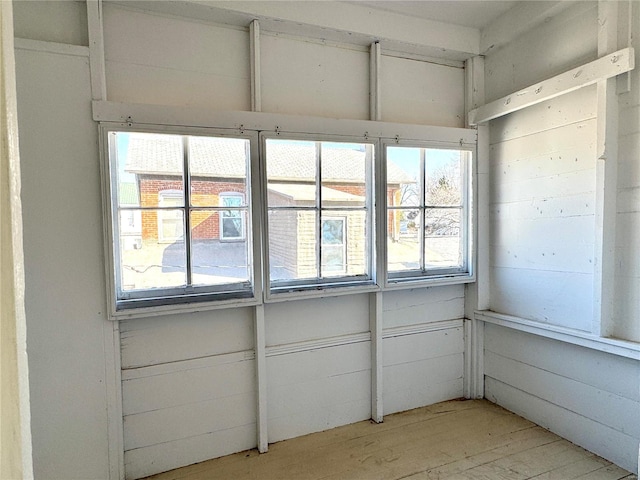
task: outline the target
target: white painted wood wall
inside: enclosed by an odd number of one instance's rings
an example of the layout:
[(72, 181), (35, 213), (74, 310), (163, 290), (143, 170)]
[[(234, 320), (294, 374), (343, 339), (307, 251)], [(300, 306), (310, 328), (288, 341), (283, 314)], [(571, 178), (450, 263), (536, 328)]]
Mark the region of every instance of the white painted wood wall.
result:
[[(34, 467), (37, 478), (106, 478), (117, 473), (120, 452), (112, 450), (117, 430), (107, 416), (111, 400), (105, 386), (112, 363), (121, 363), (125, 477), (136, 478), (256, 446), (256, 378), (253, 309), (249, 307), (121, 321), (118, 325), (122, 355), (110, 360), (103, 345), (110, 343), (114, 324), (106, 320), (102, 228), (97, 129), (90, 116), (91, 93), (84, 3), (71, 1), (54, 9), (55, 4), (18, 4), (16, 36), (29, 39), (18, 42), (18, 87), (24, 184), (26, 277), (34, 443)], [(358, 295), (270, 304), (265, 307), (266, 332), (268, 440), (272, 442), (371, 418), (371, 356), (369, 296)], [(108, 100), (112, 101), (204, 107), (221, 110), (250, 109), (248, 30), (142, 11), (106, 2), (103, 12)], [(383, 394), (385, 414), (462, 396), (464, 285), (387, 292), (383, 293)], [(358, 119), (368, 119), (369, 53), (366, 48), (267, 33), (262, 36), (262, 111)], [(382, 55), (382, 120), (451, 126), (464, 125), (464, 72), (462, 68)], [(64, 29), (49, 24), (53, 17)]]
[[(596, 89), (594, 85), (537, 105), (491, 122), (491, 147), (490, 310), (587, 334), (591, 333), (594, 307), (596, 172)], [(639, 399), (640, 361), (489, 324), (484, 329), (485, 397), (627, 468), (637, 472), (640, 435)], [(489, 101), (597, 58), (597, 3), (580, 3), (486, 57), (486, 96)], [(637, 341), (640, 324), (640, 304), (638, 300), (638, 198), (635, 192), (640, 184), (638, 156), (638, 70), (632, 72), (632, 93), (622, 94), (618, 196), (618, 212), (615, 335), (623, 339)], [(634, 3), (634, 32), (640, 31), (639, 13)]]
[[(123, 426), (126, 474), (130, 479), (256, 446), (256, 433), (253, 309), (243, 308), (131, 320), (115, 324), (106, 320), (106, 308), (97, 129), (92, 119), (86, 7), (84, 2), (16, 2), (18, 106), (22, 164), (27, 320), (35, 478), (119, 478), (118, 426)], [(593, 302), (592, 248), (594, 240), (594, 89), (586, 89), (491, 123), (490, 309), (584, 332), (588, 330)], [(486, 396), (635, 471), (638, 447), (637, 417), (639, 361), (489, 325), (485, 329)], [(369, 418), (371, 399), (369, 303), (366, 294), (266, 305), (267, 403), (269, 442)], [(250, 110), (249, 36), (247, 30), (107, 3), (104, 9), (108, 100), (232, 110)], [(386, 414), (462, 395), (464, 286), (450, 286), (383, 293), (383, 399)], [(262, 111), (359, 119), (368, 119), (368, 49), (309, 38), (262, 33)], [(594, 59), (597, 51), (596, 4), (582, 1), (486, 55), (486, 102)], [(640, 341), (639, 211), (640, 77), (632, 72), (632, 92), (621, 95), (615, 334), (631, 340)], [(464, 76), (461, 68), (382, 55), (381, 120), (451, 126), (464, 126)], [(108, 418), (118, 400), (105, 385), (121, 362), (123, 424)], [(402, 41), (446, 38), (438, 27), (418, 30), (412, 18), (400, 36)], [(473, 55), (467, 30), (451, 26), (451, 43)], [(640, 31), (640, 8), (634, 8), (634, 32)], [(399, 28), (395, 18), (383, 26), (384, 32)], [(114, 326), (119, 353), (112, 357)], [(359, 27), (356, 17), (340, 19)]]
[[(619, 151), (617, 193), (616, 274), (615, 282), (614, 315), (617, 320), (613, 332), (614, 336), (640, 342), (640, 247), (640, 174), (640, 92), (640, 72), (637, 66), (631, 74), (631, 87), (629, 91), (620, 95), (619, 137)], [(633, 43), (636, 53), (636, 65), (639, 65), (640, 39), (640, 7), (634, 3), (632, 8), (631, 23), (633, 35)]]

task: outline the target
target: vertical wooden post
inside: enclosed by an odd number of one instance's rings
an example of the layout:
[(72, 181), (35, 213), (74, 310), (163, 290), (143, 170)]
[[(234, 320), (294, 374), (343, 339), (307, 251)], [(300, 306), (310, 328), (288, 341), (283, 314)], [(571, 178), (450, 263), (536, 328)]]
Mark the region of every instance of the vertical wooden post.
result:
[(91, 81), (92, 99), (98, 101), (107, 101), (104, 42), (102, 6), (102, 0), (87, 0), (88, 33), (89, 39), (89, 56)]
[[(618, 99), (616, 93), (617, 79), (612, 78), (597, 82), (597, 134), (595, 236), (594, 269), (594, 312), (592, 326), (592, 333), (602, 336), (610, 336), (613, 332), (614, 299), (615, 285), (615, 256), (618, 146)], [(600, 0), (598, 4), (598, 55), (601, 56), (616, 51), (618, 46), (618, 1)]]
[(109, 479), (114, 480), (124, 480), (125, 476), (124, 459), (124, 444), (122, 394), (121, 343), (119, 325), (118, 321), (104, 320), (103, 327), (105, 358), (105, 377), (107, 401), (108, 437)]
[(261, 66), (260, 59), (261, 55), (260, 50), (260, 29), (258, 20), (253, 20), (250, 25), (250, 59), (251, 81), (251, 110), (255, 112), (261, 112)]
[(370, 294), (370, 307), (369, 311), (370, 317), (371, 347), (371, 418), (377, 423), (383, 422), (383, 390), (382, 377), (383, 373), (382, 354), (382, 292), (375, 292)]
[(1, 449), (0, 456), (0, 478), (33, 478), (32, 447), (26, 323), (22, 207), (20, 192), (21, 180), (18, 135), (17, 103), (13, 19), (13, 2), (0, 2), (0, 247), (0, 428)]
[[(489, 245), (489, 145), (488, 126), (481, 125), (477, 127), (477, 149), (473, 166), (472, 199), (472, 212), (474, 264), (476, 283), (465, 285), (465, 353), (464, 376), (464, 394), (466, 398), (482, 398), (484, 394), (483, 343), (484, 326), (482, 321), (475, 318), (474, 311), (488, 309), (490, 304)], [(468, 123), (468, 112), (484, 104), (484, 58), (478, 56), (465, 61), (465, 90), (466, 128), (471, 127)]]
[(257, 445), (259, 453), (264, 453), (268, 451), (267, 419), (267, 390), (266, 367), (266, 349), (265, 326), (265, 316), (264, 305), (259, 305), (255, 307), (255, 351), (257, 394)]
[[(103, 339), (105, 358), (105, 376), (107, 403), (109, 478), (123, 480), (125, 477), (122, 396), (121, 345), (119, 323), (105, 319), (103, 325)], [(86, 0), (89, 44), (89, 55), (90, 77), (92, 97), (93, 101), (107, 101), (107, 95), (102, 0)]]
[[(256, 379), (256, 393), (257, 403), (256, 408), (257, 446), (259, 453), (266, 453), (268, 449), (268, 416), (267, 393), (266, 358), (265, 313), (264, 303), (254, 307), (254, 331)], [(250, 81), (251, 111), (256, 112), (261, 112), (261, 68), (260, 29), (258, 20), (252, 20), (249, 29), (250, 53)], [(258, 159), (252, 154), (252, 163)], [(254, 172), (257, 173), (257, 167)]]
[[(371, 342), (371, 418), (377, 423), (383, 422), (383, 371), (382, 348), (382, 318), (383, 314), (382, 305), (382, 292), (375, 292), (370, 294), (370, 305), (369, 309)], [(380, 76), (381, 48), (379, 42), (371, 43), (370, 52), (370, 121), (381, 121)], [(376, 255), (376, 272), (384, 272), (381, 268), (384, 255)], [(381, 240), (382, 227), (378, 224), (376, 230), (378, 244)], [(377, 152), (377, 166), (382, 166), (381, 152)], [(383, 192), (382, 187), (376, 189), (375, 195), (380, 197), (380, 192)], [(381, 176), (381, 170), (377, 167), (377, 176)], [(378, 279), (379, 282), (385, 279)]]
[(377, 121), (381, 121), (381, 107), (380, 88), (381, 48), (379, 42), (371, 43), (370, 52), (370, 120)]

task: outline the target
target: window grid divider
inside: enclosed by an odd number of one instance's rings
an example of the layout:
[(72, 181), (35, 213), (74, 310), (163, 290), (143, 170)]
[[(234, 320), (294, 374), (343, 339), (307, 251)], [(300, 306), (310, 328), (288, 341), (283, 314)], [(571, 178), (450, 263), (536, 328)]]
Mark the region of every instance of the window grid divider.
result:
[(426, 226), (425, 221), (426, 210), (425, 206), (426, 200), (426, 148), (420, 148), (420, 168), (419, 172), (420, 178), (419, 204), (420, 218), (419, 238), (420, 258), (420, 268), (423, 272), (425, 269), (425, 230)]
[(184, 220), (183, 224), (185, 239), (186, 284), (188, 289), (192, 288), (193, 284), (192, 277), (192, 260), (191, 225), (191, 184), (189, 164), (189, 140), (188, 136), (184, 135), (182, 136), (183, 158), (183, 178), (184, 200)]
[(322, 200), (322, 142), (315, 142), (316, 177), (316, 187), (317, 191), (316, 202), (316, 265), (317, 278), (322, 279), (323, 277), (323, 273), (321, 265), (322, 257), (322, 213), (323, 209)]

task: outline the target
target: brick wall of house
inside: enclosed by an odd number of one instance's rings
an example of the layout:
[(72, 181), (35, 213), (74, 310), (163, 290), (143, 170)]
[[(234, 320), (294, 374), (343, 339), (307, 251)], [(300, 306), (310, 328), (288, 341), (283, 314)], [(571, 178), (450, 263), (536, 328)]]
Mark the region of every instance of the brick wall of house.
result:
[[(224, 193), (245, 193), (245, 186), (244, 182), (224, 181), (216, 181), (194, 178), (191, 182), (191, 201), (193, 206), (210, 206), (215, 207), (220, 206), (219, 194)], [(176, 177), (140, 176), (139, 183), (141, 207), (159, 207), (160, 192), (170, 190), (182, 191), (183, 185), (182, 180)], [(218, 212), (212, 211), (193, 211), (191, 220), (192, 230), (191, 235), (193, 239), (218, 239), (220, 235), (220, 216)], [(143, 241), (158, 241), (158, 210), (142, 211), (142, 235)]]

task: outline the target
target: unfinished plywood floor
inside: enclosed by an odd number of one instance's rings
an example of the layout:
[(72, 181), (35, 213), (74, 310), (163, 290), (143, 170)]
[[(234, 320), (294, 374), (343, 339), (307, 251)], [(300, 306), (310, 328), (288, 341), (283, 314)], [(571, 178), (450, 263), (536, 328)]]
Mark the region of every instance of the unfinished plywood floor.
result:
[(486, 401), (450, 401), (385, 417), (384, 423), (378, 424), (366, 421), (269, 445), (269, 452), (261, 455), (252, 450), (205, 462), (149, 477), (154, 480), (245, 479), (267, 480), (274, 479), (308, 480), (395, 479), (426, 480), (462, 479), (485, 480), (566, 480), (570, 479), (593, 480), (638, 480), (636, 476), (518, 416)]

